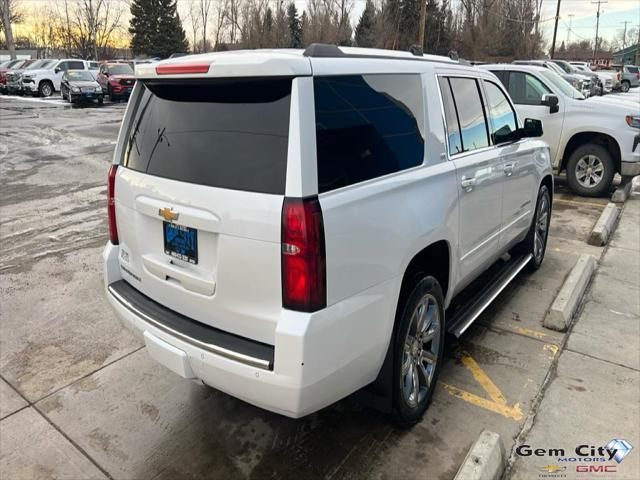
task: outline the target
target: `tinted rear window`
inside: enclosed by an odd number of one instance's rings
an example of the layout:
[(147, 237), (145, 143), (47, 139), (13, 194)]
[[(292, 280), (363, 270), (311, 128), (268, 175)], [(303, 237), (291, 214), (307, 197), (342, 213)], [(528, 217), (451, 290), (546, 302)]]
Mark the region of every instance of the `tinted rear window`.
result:
[(291, 79), (273, 78), (269, 79), (217, 79), (213, 80), (148, 82), (143, 84), (128, 133), (123, 163), (128, 168), (160, 177), (207, 186), (272, 194), (284, 194), (286, 175), (291, 85)]

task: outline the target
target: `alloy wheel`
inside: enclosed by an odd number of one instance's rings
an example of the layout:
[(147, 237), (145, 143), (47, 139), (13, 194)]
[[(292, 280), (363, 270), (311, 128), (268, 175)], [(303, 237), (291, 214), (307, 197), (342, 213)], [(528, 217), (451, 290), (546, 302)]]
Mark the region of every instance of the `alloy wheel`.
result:
[(541, 198), (536, 215), (536, 220), (534, 236), (534, 254), (535, 260), (539, 262), (544, 252), (544, 248), (548, 232), (549, 220), (549, 203), (547, 195), (543, 195)]
[(579, 159), (576, 165), (576, 180), (584, 187), (590, 189), (595, 187), (602, 181), (604, 174), (604, 166), (601, 160), (596, 156), (592, 154), (588, 154)]
[(440, 332), (441, 326), (440, 309), (434, 295), (428, 294), (423, 297), (414, 310), (404, 344), (400, 379), (404, 399), (409, 407), (414, 408), (424, 399), (433, 380), (440, 349)]
[(45, 83), (42, 87), (42, 93), (44, 97), (48, 97), (52, 95), (52, 90), (51, 86), (47, 83)]

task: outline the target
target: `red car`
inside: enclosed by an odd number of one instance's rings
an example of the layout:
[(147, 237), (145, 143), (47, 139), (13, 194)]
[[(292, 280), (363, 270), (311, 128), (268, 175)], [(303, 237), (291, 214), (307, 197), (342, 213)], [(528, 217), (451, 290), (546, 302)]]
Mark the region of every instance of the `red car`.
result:
[(7, 93), (6, 76), (7, 71), (13, 69), (17, 69), (21, 68), (23, 64), (27, 62), (27, 60), (21, 59), (13, 60), (6, 61), (0, 64), (0, 93)]
[(126, 63), (111, 63), (107, 62), (102, 64), (99, 69), (96, 79), (102, 88), (103, 92), (108, 95), (111, 101), (122, 98), (129, 98), (135, 82), (134, 70)]

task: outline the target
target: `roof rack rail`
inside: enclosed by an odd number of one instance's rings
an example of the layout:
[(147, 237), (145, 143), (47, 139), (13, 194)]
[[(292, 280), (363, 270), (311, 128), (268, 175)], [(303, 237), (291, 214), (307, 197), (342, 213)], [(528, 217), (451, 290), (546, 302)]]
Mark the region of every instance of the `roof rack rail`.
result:
[(329, 58), (345, 56), (345, 54), (337, 45), (318, 43), (313, 43), (307, 47), (303, 53), (304, 56), (311, 57), (329, 57)]
[(312, 58), (350, 58), (373, 59), (405, 60), (408, 61), (422, 61), (438, 63), (448, 63), (459, 60), (455, 58), (446, 59), (444, 56), (442, 60), (432, 57), (431, 58), (425, 57), (419, 45), (415, 45), (411, 47), (410, 52), (396, 51), (399, 53), (411, 53), (411, 56), (405, 56), (389, 54), (381, 54), (379, 49), (372, 49), (374, 53), (360, 53), (367, 48), (360, 48), (358, 53), (351, 53), (343, 51), (338, 45), (318, 43), (313, 43), (303, 51), (303, 55)]

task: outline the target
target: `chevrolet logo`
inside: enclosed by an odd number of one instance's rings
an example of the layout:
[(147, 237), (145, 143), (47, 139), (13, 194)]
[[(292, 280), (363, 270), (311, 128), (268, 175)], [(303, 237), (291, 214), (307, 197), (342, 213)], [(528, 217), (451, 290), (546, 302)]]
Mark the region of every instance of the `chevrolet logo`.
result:
[(163, 208), (159, 209), (158, 214), (166, 220), (170, 222), (176, 221), (179, 217), (179, 213), (173, 211), (173, 209), (168, 207)]
[(566, 470), (566, 466), (548, 465), (540, 468), (540, 471), (543, 471), (549, 473), (555, 473)]

